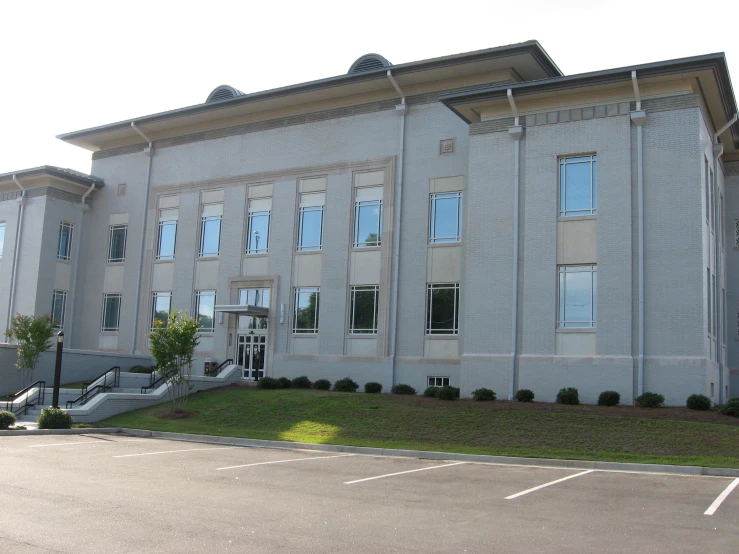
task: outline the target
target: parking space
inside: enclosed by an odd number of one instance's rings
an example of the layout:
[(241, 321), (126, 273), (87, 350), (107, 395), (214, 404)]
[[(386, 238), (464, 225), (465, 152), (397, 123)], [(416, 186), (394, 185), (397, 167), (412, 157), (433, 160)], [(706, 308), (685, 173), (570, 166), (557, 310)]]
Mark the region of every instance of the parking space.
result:
[(733, 552), (739, 538), (739, 479), (594, 471), (356, 455), (318, 451), (247, 448), (111, 435), (75, 435), (0, 437), (0, 487), (5, 514), (0, 520), (0, 552), (159, 552), (163, 551), (306, 552), (517, 552), (628, 551), (640, 549), (679, 552)]

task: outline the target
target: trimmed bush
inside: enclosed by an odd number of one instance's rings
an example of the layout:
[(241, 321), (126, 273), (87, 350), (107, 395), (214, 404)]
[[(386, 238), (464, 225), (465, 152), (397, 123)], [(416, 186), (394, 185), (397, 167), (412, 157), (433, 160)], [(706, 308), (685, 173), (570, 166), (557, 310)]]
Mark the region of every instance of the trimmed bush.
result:
[(307, 389), (311, 388), (312, 384), (310, 380), (307, 376), (300, 376), (292, 379), (292, 388)]
[(149, 366), (135, 365), (128, 370), (129, 374), (130, 373), (151, 374), (157, 370), (157, 366), (155, 365)]
[(39, 429), (70, 429), (73, 422), (72, 418), (65, 410), (51, 407), (42, 409), (37, 421)]
[(9, 411), (2, 410), (0, 413), (0, 429), (6, 429), (16, 423), (16, 418), (15, 414)]
[(532, 402), (535, 396), (533, 391), (526, 389), (521, 389), (516, 392), (515, 397), (517, 401), (522, 402)]
[(364, 385), (364, 389), (365, 393), (381, 393), (382, 389), (382, 384), (375, 382), (369, 382)]
[(447, 386), (439, 387), (437, 392), (436, 397), (441, 400), (453, 400), (458, 399), (459, 395), (457, 391), (455, 391), (455, 387)]
[(451, 386), (450, 387), (454, 393), (456, 399), (459, 399), (460, 397), (460, 388)]
[(330, 390), (332, 384), (329, 380), (325, 379), (319, 379), (313, 384), (313, 388), (317, 389), (318, 390)]
[(472, 396), (475, 401), (492, 401), (496, 400), (496, 394), (493, 390), (485, 388), (480, 388), (472, 391)]
[(282, 384), (280, 380), (270, 377), (262, 377), (257, 383), (257, 387), (261, 389), (278, 389), (282, 388)]
[(686, 406), (690, 409), (695, 410), (699, 410), (704, 411), (710, 409), (712, 404), (711, 400), (707, 396), (700, 394), (693, 394), (687, 398)]
[(348, 377), (335, 381), (334, 387), (334, 391), (341, 392), (355, 392), (360, 387), (355, 381)]
[(579, 405), (579, 393), (577, 388), (571, 387), (560, 389), (556, 397), (556, 402), (561, 404), (574, 405)]
[(433, 386), (431, 386), (426, 388), (423, 394), (424, 397), (436, 397), (439, 387)]
[(636, 406), (641, 407), (654, 408), (658, 408), (663, 406), (665, 400), (663, 395), (651, 392), (646, 392), (636, 398), (635, 401)]
[(416, 389), (406, 384), (399, 384), (391, 387), (391, 393), (401, 395), (414, 395), (417, 393)]
[(598, 402), (598, 406), (617, 406), (620, 402), (620, 394), (615, 391), (604, 391), (599, 395)]
[(739, 417), (739, 397), (731, 399), (728, 402), (717, 407), (718, 411), (722, 414), (737, 417)]
[(292, 382), (291, 380), (285, 377), (281, 377), (277, 379), (281, 384), (282, 388), (291, 388)]

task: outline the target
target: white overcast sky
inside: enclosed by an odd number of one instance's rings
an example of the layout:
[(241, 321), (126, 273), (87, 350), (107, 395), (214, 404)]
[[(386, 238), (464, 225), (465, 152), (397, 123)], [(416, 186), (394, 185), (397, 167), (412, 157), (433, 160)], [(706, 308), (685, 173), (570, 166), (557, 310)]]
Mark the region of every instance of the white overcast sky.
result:
[(70, 0), (48, 2), (28, 0), (0, 2), (0, 55), (2, 76), (0, 90), (0, 173), (49, 164), (90, 172), (90, 152), (54, 139), (59, 134), (204, 102), (211, 90), (224, 83), (248, 93), (343, 74), (358, 56), (375, 51), (396, 64), (537, 39), (565, 75), (724, 51), (736, 84), (739, 80), (739, 44), (736, 24), (739, 8), (734, 0), (719, 0), (703, 4), (675, 1), (550, 1), (503, 2), (479, 1), (338, 1), (261, 2), (130, 0), (85, 2)]

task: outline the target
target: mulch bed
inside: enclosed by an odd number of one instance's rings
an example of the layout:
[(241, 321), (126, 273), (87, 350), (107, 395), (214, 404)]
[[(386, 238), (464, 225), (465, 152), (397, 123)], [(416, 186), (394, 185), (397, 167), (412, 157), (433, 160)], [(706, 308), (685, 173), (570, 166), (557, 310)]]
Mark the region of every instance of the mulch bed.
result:
[(199, 414), (194, 411), (185, 410), (187, 411), (174, 412), (170, 411), (156, 413), (155, 415), (158, 419), (173, 420), (188, 419)]

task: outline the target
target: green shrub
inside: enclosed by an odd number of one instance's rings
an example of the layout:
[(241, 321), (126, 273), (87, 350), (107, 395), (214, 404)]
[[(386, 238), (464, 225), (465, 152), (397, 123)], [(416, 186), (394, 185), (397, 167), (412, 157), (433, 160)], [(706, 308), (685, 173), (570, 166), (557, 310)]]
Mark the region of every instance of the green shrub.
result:
[(515, 397), (517, 401), (522, 402), (532, 402), (535, 396), (533, 391), (526, 389), (521, 389), (516, 392)]
[(51, 408), (44, 408), (39, 415), (37, 422), (39, 429), (70, 429), (73, 422), (72, 417), (64, 410), (57, 408), (49, 407)]
[(359, 386), (355, 381), (348, 377), (335, 381), (334, 387), (334, 391), (341, 392), (356, 392)]
[(0, 413), (0, 429), (6, 429), (16, 423), (16, 418), (15, 414), (9, 411), (2, 410)]
[(300, 376), (292, 379), (292, 388), (307, 389), (311, 388), (312, 384), (310, 380), (307, 376)]
[(472, 396), (475, 401), (491, 401), (496, 400), (496, 394), (493, 390), (485, 388), (480, 388), (472, 391)]
[(700, 394), (693, 394), (687, 398), (686, 404), (689, 409), (705, 411), (710, 409), (712, 404), (711, 400), (707, 396)]
[(598, 402), (598, 406), (617, 406), (620, 402), (620, 394), (616, 391), (604, 391), (599, 395)]
[(431, 386), (426, 388), (423, 394), (424, 397), (436, 397), (437, 395), (438, 390), (440, 387), (435, 386)]
[(257, 383), (257, 387), (261, 389), (278, 389), (282, 388), (282, 384), (280, 380), (270, 377), (262, 377)]
[(457, 388), (455, 392), (455, 387), (447, 386), (442, 386), (444, 387), (439, 387), (437, 393), (436, 397), (441, 400), (454, 400), (459, 397)]
[(319, 379), (313, 384), (313, 388), (317, 389), (318, 390), (330, 390), (332, 384), (329, 380), (325, 379)]
[(578, 389), (573, 387), (561, 388), (556, 397), (556, 402), (561, 404), (574, 405), (579, 405), (579, 396)]
[(135, 365), (128, 370), (128, 372), (133, 373), (150, 374), (154, 372), (158, 368), (154, 365), (150, 366)]
[(451, 386), (450, 388), (451, 388), (454, 394), (456, 399), (459, 399), (460, 397), (460, 388)]
[(739, 417), (739, 397), (731, 399), (728, 402), (717, 407), (718, 411), (722, 414), (737, 417)]
[(285, 377), (281, 377), (277, 379), (281, 384), (283, 389), (284, 388), (291, 388), (292, 382), (291, 380)]
[(416, 389), (406, 384), (399, 384), (392, 387), (391, 392), (392, 394), (405, 395), (414, 395), (417, 393)]
[(663, 406), (665, 400), (663, 395), (655, 393), (650, 392), (646, 392), (636, 398), (635, 402), (636, 406), (641, 407), (654, 408), (658, 408)]
[(375, 382), (369, 382), (364, 385), (364, 389), (365, 393), (381, 393), (382, 389), (382, 384)]

